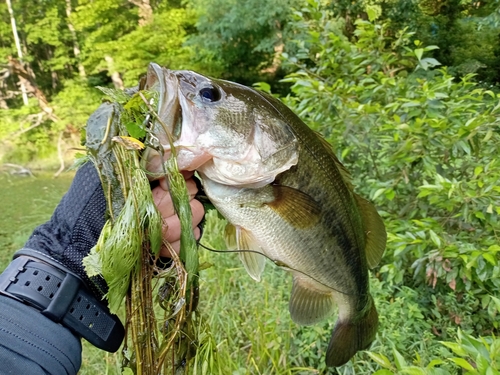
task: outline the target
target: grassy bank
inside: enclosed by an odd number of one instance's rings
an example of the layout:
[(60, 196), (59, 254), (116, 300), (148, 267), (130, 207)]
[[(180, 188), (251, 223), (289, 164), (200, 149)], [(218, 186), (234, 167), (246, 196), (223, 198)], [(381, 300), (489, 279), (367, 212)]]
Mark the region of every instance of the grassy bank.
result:
[[(449, 317), (435, 312), (432, 320), (424, 318), (430, 314), (429, 302), (436, 292), (430, 287), (424, 293), (402, 286), (389, 285), (372, 276), (372, 291), (379, 312), (380, 326), (377, 338), (371, 348), (373, 353), (362, 352), (357, 354), (352, 361), (339, 369), (325, 369), (324, 356), (335, 319), (309, 327), (299, 327), (290, 320), (287, 306), (291, 288), (291, 279), (287, 273), (268, 263), (261, 283), (253, 282), (242, 267), (236, 254), (221, 254), (200, 248), (201, 262), (208, 266), (200, 275), (200, 311), (208, 323), (217, 350), (218, 366), (215, 375), (271, 374), (275, 375), (350, 374), (389, 374), (400, 373), (400, 369), (418, 366), (422, 370), (427, 366), (440, 367), (414, 372), (438, 375), (455, 374), (459, 371), (450, 359), (453, 355), (441, 341), (455, 341), (457, 327), (449, 323)], [(59, 179), (53, 179), (50, 174), (39, 174), (36, 178), (18, 177), (2, 174), (0, 178), (0, 193), (3, 198), (3, 208), (0, 220), (0, 270), (6, 266), (15, 250), (22, 246), (35, 226), (47, 220), (60, 199), (69, 186), (73, 175), (64, 173)], [(120, 355), (105, 353), (84, 342), (83, 362), (80, 375), (120, 374)], [(216, 217), (215, 212), (207, 212), (207, 222), (202, 242), (209, 248), (223, 250), (225, 246), (221, 236), (225, 223)], [(491, 363), (497, 357), (491, 346)], [(462, 343), (460, 349), (469, 347)], [(461, 328), (467, 328), (466, 321)]]

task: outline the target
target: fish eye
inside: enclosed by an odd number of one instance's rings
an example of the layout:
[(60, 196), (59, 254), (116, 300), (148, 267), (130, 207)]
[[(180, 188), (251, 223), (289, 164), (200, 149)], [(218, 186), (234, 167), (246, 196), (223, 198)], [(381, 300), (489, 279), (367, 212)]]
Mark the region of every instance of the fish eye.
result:
[(220, 91), (217, 87), (213, 86), (210, 86), (200, 89), (199, 94), (203, 101), (206, 102), (216, 102), (220, 100), (221, 99), (221, 95)]

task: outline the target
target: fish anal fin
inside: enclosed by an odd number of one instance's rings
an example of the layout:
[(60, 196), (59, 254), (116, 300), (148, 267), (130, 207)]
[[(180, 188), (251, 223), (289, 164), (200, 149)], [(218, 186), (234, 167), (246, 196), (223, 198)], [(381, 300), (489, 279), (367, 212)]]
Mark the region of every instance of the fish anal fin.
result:
[(357, 351), (367, 349), (375, 338), (378, 325), (378, 316), (376, 308), (372, 298), (370, 297), (369, 302), (369, 306), (361, 316), (348, 320), (339, 319), (335, 325), (327, 351), (325, 361), (328, 366), (337, 367), (345, 364), (355, 355)]
[(307, 194), (301, 191), (291, 187), (280, 185), (272, 185), (275, 200), (266, 204), (271, 208), (281, 217), (297, 229), (306, 229), (316, 224), (319, 220), (321, 216), (321, 207), (314, 199)]
[(302, 325), (311, 325), (319, 322), (332, 315), (334, 310), (335, 304), (333, 297), (333, 293), (325, 287), (322, 287), (312, 280), (302, 275), (294, 275), (292, 291), (291, 297), (289, 303), (289, 309), (292, 320), (296, 323)]
[(387, 236), (385, 226), (380, 216), (373, 205), (368, 201), (355, 194), (354, 194), (359, 210), (363, 220), (363, 224), (366, 236), (365, 253), (369, 268), (373, 268), (377, 266), (383, 255), (386, 245)]

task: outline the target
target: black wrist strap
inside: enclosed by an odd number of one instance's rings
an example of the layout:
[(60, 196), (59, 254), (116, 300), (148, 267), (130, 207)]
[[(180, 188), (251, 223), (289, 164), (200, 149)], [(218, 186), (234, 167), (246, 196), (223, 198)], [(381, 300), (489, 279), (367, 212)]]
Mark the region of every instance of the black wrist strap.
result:
[(110, 313), (108, 308), (86, 289), (82, 280), (74, 274), (61, 268), (55, 261), (36, 258), (30, 256), (20, 255), (13, 260), (0, 276), (0, 294), (8, 296), (37, 309), (43, 314), (55, 322), (60, 323), (88, 341), (95, 346), (109, 352), (116, 352), (124, 339), (124, 328), (118, 317)]

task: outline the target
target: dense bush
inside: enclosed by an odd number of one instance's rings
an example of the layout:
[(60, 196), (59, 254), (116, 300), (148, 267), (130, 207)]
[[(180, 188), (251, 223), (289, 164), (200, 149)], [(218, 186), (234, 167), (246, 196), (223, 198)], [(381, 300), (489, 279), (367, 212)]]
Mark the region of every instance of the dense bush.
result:
[[(297, 67), (297, 71), (285, 79), (292, 84), (293, 94), (285, 100), (311, 126), (326, 136), (352, 174), (358, 191), (374, 201), (384, 218), (388, 231), (388, 245), (381, 267), (374, 272), (387, 288), (394, 288), (398, 296), (406, 290), (417, 294), (418, 315), (409, 320), (438, 339), (448, 339), (460, 326), (463, 331), (477, 336), (496, 334), (500, 331), (500, 245), (498, 240), (500, 208), (500, 162), (497, 147), (500, 142), (499, 95), (478, 87), (471, 74), (456, 79), (434, 59), (426, 57), (426, 53), (437, 47), (424, 45), (405, 29), (394, 37), (387, 37), (388, 24), (376, 22), (377, 12), (368, 13), (370, 20), (356, 20), (354, 38), (348, 40), (343, 31), (344, 23), (315, 2), (295, 13), (297, 29), (309, 31), (309, 39), (296, 41), (301, 50), (296, 54), (286, 56), (286, 62)], [(407, 346), (396, 345), (407, 358), (413, 357)], [(402, 314), (411, 314), (407, 306), (401, 305)], [(399, 341), (386, 332), (395, 345)]]

